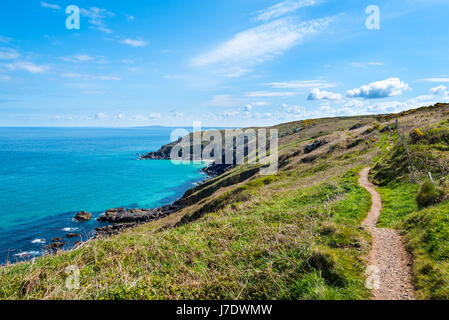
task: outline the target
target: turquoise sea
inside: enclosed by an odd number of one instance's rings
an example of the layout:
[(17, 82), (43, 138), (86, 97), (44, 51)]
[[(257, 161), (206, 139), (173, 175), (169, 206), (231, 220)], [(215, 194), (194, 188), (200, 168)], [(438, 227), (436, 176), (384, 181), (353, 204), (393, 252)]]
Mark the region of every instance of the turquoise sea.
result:
[(139, 208), (153, 208), (168, 204), (181, 197), (184, 192), (205, 177), (200, 169), (205, 165), (185, 164), (176, 165), (164, 160), (146, 161), (138, 161), (138, 154), (156, 150), (168, 142), (172, 128), (156, 127), (146, 128), (114, 129), (94, 128), (0, 128), (0, 265), (7, 261), (14, 262), (41, 255), (54, 237), (64, 237), (69, 232), (80, 233), (84, 241), (92, 236), (94, 228), (102, 225), (95, 220), (85, 223), (79, 223), (72, 220), (77, 211), (90, 211), (96, 219), (107, 209), (116, 207)]

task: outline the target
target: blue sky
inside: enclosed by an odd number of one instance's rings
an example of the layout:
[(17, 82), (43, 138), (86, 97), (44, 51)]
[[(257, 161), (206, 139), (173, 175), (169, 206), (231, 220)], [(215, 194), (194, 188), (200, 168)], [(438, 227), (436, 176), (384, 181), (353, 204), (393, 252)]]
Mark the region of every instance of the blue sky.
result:
[[(447, 18), (449, 2), (445, 0), (346, 1), (340, 0), (200, 0), (64, 1), (2, 0), (0, 14), (0, 126), (141, 126), (150, 125), (189, 126), (194, 121), (202, 121), (203, 126), (242, 126), (267, 125), (302, 119), (319, 117), (394, 112), (442, 101), (449, 101), (449, 22)], [(68, 30), (65, 25), (67, 5), (77, 5), (81, 10), (81, 26), (79, 30)], [(380, 30), (371, 30), (366, 27), (366, 7), (376, 5), (380, 10)]]

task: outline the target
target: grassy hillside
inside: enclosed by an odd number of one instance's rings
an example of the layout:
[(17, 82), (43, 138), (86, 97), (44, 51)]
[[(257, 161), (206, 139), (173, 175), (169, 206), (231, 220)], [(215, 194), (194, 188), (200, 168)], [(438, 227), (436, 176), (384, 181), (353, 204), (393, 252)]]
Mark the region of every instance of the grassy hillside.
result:
[[(412, 129), (407, 136), (407, 142), (414, 171), (415, 181), (410, 181), (409, 163), (404, 151), (404, 144), (396, 137), (389, 153), (385, 154), (373, 169), (373, 176), (376, 181), (383, 185), (379, 190), (382, 196), (384, 206), (380, 222), (381, 226), (398, 228), (405, 236), (408, 246), (414, 257), (414, 275), (418, 298), (425, 299), (449, 299), (449, 234), (449, 122), (448, 119)], [(428, 176), (429, 171), (432, 175), (433, 184)], [(444, 110), (441, 116), (447, 115)]]
[[(129, 230), (117, 236), (92, 241), (75, 250), (0, 269), (0, 299), (35, 299), (39, 298), (62, 299), (367, 299), (371, 295), (364, 285), (365, 257), (370, 247), (370, 236), (359, 226), (370, 206), (370, 195), (356, 183), (361, 168), (379, 163), (373, 175), (383, 186), (382, 194), (389, 195), (382, 224), (391, 225), (402, 222), (401, 228), (409, 235), (410, 245), (418, 259), (422, 253), (431, 262), (444, 258), (444, 247), (433, 256), (434, 246), (430, 249), (414, 242), (428, 228), (423, 217), (415, 218), (420, 214), (428, 215), (436, 225), (444, 225), (444, 213), (440, 217), (425, 210), (440, 210), (435, 206), (416, 213), (414, 204), (400, 200), (409, 198), (420, 186), (408, 186), (407, 172), (402, 169), (392, 173), (389, 155), (400, 146), (393, 130), (388, 130), (399, 119), (402, 131), (409, 133), (412, 129), (439, 124), (444, 127), (449, 107), (445, 104), (395, 115), (310, 120), (290, 123), (277, 126), (280, 132), (280, 170), (275, 176), (259, 177), (257, 166), (241, 165), (187, 192), (185, 198), (186, 208), (164, 219)], [(65, 288), (66, 268), (75, 264), (80, 270), (81, 289), (69, 291)], [(311, 153), (304, 153), (305, 147), (316, 139), (322, 139), (326, 143)], [(445, 227), (437, 234), (432, 234), (433, 243), (443, 246), (439, 240), (449, 228)], [(397, 202), (402, 206), (400, 216), (395, 215)], [(435, 149), (444, 153), (443, 149), (436, 140)], [(398, 155), (398, 164), (404, 160)]]

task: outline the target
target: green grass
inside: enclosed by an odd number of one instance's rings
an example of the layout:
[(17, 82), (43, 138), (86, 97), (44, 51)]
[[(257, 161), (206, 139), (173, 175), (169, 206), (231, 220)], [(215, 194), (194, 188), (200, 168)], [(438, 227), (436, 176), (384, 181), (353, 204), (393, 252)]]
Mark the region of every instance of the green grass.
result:
[[(376, 145), (377, 147), (380, 151), (378, 155), (374, 157), (373, 162), (375, 163), (379, 161), (382, 156), (388, 152), (388, 149), (391, 144), (391, 141), (388, 134), (387, 133), (383, 133), (380, 140)], [(393, 134), (394, 138), (395, 138), (398, 136), (395, 134)]]
[(393, 228), (396, 224), (401, 222), (411, 213), (417, 210), (418, 208), (416, 201), (416, 195), (419, 189), (419, 185), (413, 184), (398, 184), (389, 186), (376, 188), (381, 195), (383, 204), (381, 215), (378, 223), (378, 227), (383, 228)]
[(383, 208), (378, 227), (397, 228), (404, 237), (408, 247), (413, 256), (413, 272), (417, 298), (422, 299), (449, 299), (449, 205), (447, 201), (441, 204), (420, 211), (415, 199), (420, 187), (416, 184), (404, 183), (378, 188), (383, 200)]
[(405, 221), (400, 226), (401, 231), (405, 234), (410, 248), (414, 257), (414, 269), (415, 281), (418, 297), (422, 299), (449, 299), (449, 214), (449, 201), (441, 204), (410, 214)]
[[(1, 269), (0, 284), (0, 298), (7, 299), (71, 298), (82, 299), (362, 299), (370, 297), (364, 285), (364, 265), (360, 257), (368, 251), (369, 237), (357, 227), (369, 208), (369, 195), (356, 184), (357, 174), (350, 172), (342, 178), (291, 192), (277, 193), (268, 199), (262, 196), (276, 186), (277, 178), (266, 177), (248, 184), (244, 189), (247, 199), (230, 203), (225, 207), (192, 223), (160, 232), (152, 232), (145, 226), (127, 232), (116, 237), (92, 242), (85, 247), (71, 252)], [(70, 265), (77, 265), (81, 272), (81, 289), (77, 291), (68, 291), (64, 288), (65, 268)]]
[[(449, 299), (449, 201), (442, 201), (449, 190), (439, 186), (439, 179), (447, 176), (447, 165), (449, 157), (447, 145), (449, 134), (448, 121), (443, 121), (422, 129), (423, 134), (414, 141), (409, 140), (409, 147), (415, 170), (415, 176), (422, 181), (415, 184), (410, 183), (408, 173), (408, 165), (403, 145), (398, 140), (390, 152), (384, 151), (373, 171), (373, 179), (382, 186), (377, 189), (382, 197), (383, 207), (379, 222), (379, 227), (392, 228), (398, 229), (403, 235), (409, 250), (413, 256), (413, 271), (417, 299)], [(432, 184), (426, 177), (429, 171), (433, 174), (437, 185)], [(419, 206), (417, 199), (421, 201), (421, 207), (430, 206), (422, 210)], [(443, 203), (435, 204), (439, 201)]]

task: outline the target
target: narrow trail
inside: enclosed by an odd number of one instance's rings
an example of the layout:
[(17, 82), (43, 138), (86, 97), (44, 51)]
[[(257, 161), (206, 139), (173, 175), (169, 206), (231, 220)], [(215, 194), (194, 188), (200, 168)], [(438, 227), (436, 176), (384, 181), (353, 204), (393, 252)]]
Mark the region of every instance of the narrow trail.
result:
[(412, 267), (411, 258), (405, 249), (400, 236), (396, 230), (376, 228), (382, 207), (382, 201), (380, 195), (368, 178), (370, 168), (366, 168), (361, 171), (359, 181), (360, 185), (370, 193), (372, 198), (372, 206), (369, 213), (363, 224), (371, 233), (373, 238), (373, 245), (369, 257), (369, 269), (374, 277), (379, 277), (374, 281), (373, 292), (374, 300), (414, 300), (412, 280)]

